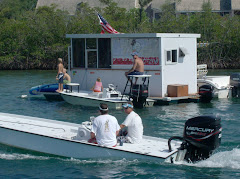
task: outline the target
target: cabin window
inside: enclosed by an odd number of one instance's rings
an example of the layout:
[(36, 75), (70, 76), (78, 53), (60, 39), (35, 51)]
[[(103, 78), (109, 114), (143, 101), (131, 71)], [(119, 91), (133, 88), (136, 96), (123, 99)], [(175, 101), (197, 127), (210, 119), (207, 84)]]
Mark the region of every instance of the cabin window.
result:
[(73, 67), (90, 68), (111, 68), (111, 40), (106, 38), (98, 38), (100, 39), (93, 38), (89, 38), (87, 39), (72, 39), (73, 59)]
[(167, 62), (171, 62), (171, 51), (167, 51)]
[(97, 49), (97, 43), (95, 42), (97, 42), (95, 38), (91, 39), (86, 39), (86, 49)]
[(85, 39), (72, 39), (72, 43), (73, 57), (73, 67), (80, 67), (84, 68), (85, 66)]
[(102, 39), (98, 39), (98, 68), (111, 68), (111, 40), (106, 38), (100, 38)]
[(178, 58), (177, 54), (177, 50), (173, 49), (175, 50), (166, 50), (166, 54), (165, 52), (166, 56), (166, 64), (173, 64), (177, 63), (178, 59), (176, 58)]
[(172, 50), (172, 61), (173, 63), (177, 62), (177, 50)]

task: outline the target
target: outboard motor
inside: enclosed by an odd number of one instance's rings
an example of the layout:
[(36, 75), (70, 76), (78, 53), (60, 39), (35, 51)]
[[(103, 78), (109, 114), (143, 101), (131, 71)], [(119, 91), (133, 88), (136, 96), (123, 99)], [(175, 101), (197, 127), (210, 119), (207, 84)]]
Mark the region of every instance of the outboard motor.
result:
[(169, 146), (169, 150), (171, 150), (171, 146), (170, 143), (172, 139), (179, 139), (183, 141), (179, 150), (175, 161), (179, 161), (184, 160), (188, 162), (195, 162), (209, 158), (213, 151), (217, 148), (218, 148), (221, 142), (221, 130), (222, 132), (221, 122), (220, 118), (215, 117), (211, 116), (201, 116), (193, 118), (187, 120), (185, 124), (183, 137), (171, 137), (168, 142)]
[(233, 86), (232, 91), (232, 97), (240, 97), (240, 73), (234, 73), (230, 75), (230, 85)]
[(138, 84), (134, 85), (133, 84), (132, 90), (130, 94), (130, 98), (132, 98), (134, 107), (139, 108), (143, 108), (143, 107), (146, 102), (146, 100), (148, 96), (148, 86), (143, 84), (140, 85)]
[(208, 103), (212, 100), (213, 96), (213, 87), (210, 85), (203, 85), (199, 87), (200, 102), (207, 103)]

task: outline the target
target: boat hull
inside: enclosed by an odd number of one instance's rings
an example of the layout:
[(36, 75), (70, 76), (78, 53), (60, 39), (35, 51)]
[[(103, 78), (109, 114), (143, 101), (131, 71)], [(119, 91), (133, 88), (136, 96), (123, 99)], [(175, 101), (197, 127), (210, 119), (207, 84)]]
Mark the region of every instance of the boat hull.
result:
[(67, 102), (73, 105), (78, 105), (94, 107), (98, 107), (100, 103), (104, 103), (108, 105), (109, 108), (114, 109), (121, 109), (123, 104), (127, 102), (127, 100), (125, 99), (121, 100), (121, 98), (120, 98), (113, 100), (104, 99), (98, 98), (100, 99), (94, 98), (83, 96), (75, 95), (72, 93), (68, 93), (64, 92), (62, 93), (61, 94), (62, 98)]
[(19, 131), (0, 127), (0, 143), (10, 146), (39, 152), (44, 153), (67, 157), (86, 159), (93, 158), (97, 159), (104, 158), (111, 159), (109, 158), (116, 159), (120, 159), (124, 158), (131, 159), (136, 159), (151, 160), (164, 161), (165, 159), (163, 158), (141, 154), (130, 153), (125, 151), (116, 150), (113, 148), (109, 148), (93, 145), (95, 144), (83, 143), (77, 141), (73, 141), (45, 136), (29, 133)]
[(174, 150), (170, 152), (168, 151), (167, 140), (148, 136), (143, 136), (142, 142), (138, 144), (132, 144), (126, 143), (122, 146), (118, 145), (115, 147), (105, 147), (87, 142), (90, 137), (90, 130), (91, 124), (85, 122), (82, 124), (77, 124), (40, 118), (25, 116), (2, 113), (0, 113), (0, 143), (6, 145), (29, 150), (66, 157), (70, 157), (84, 159), (98, 159), (102, 158), (115, 159), (137, 159), (152, 160), (163, 161), (175, 154), (178, 150), (176, 149), (180, 146), (179, 142), (174, 144)]
[(213, 97), (220, 98), (231, 98), (232, 96), (232, 89), (230, 85), (230, 76), (205, 76), (204, 78), (198, 79), (197, 78), (197, 82), (199, 87), (203, 85), (209, 85), (213, 87)]
[(62, 96), (58, 93), (45, 93), (47, 94), (43, 94), (45, 98), (49, 101), (63, 101), (63, 100)]
[[(64, 100), (65, 101), (73, 105), (78, 105), (94, 107), (98, 107), (100, 103), (104, 103), (107, 104), (109, 108), (114, 109), (122, 109), (122, 106), (123, 104), (128, 102), (128, 98), (126, 97), (125, 96), (122, 100), (121, 97), (117, 98), (97, 98), (89, 97), (75, 93), (62, 92), (61, 95)], [(147, 98), (147, 102), (145, 107), (152, 107), (154, 103), (154, 100), (148, 99)]]
[[(225, 98), (230, 98), (232, 97), (231, 93), (232, 95), (232, 90), (231, 88), (227, 88), (221, 89), (214, 88), (213, 91), (213, 97), (216, 98), (222, 99)], [(206, 82), (199, 82), (198, 85), (200, 87), (204, 85), (211, 85), (210, 83)]]

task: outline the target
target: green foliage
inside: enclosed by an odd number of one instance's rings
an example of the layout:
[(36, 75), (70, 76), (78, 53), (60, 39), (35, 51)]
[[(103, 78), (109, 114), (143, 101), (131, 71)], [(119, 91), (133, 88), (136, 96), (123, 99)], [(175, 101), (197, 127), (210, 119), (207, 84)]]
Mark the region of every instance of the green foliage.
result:
[(89, 7), (88, 4), (84, 3), (82, 3), (78, 9), (78, 10), (75, 16), (71, 17), (69, 21), (68, 22), (68, 26), (67, 33), (70, 34), (81, 34), (96, 33), (100, 33), (101, 31), (101, 29), (99, 27), (99, 21), (96, 14), (95, 10)]
[(139, 23), (143, 22), (142, 21), (142, 19), (144, 8), (144, 7), (148, 5), (152, 0), (139, 0), (140, 9), (139, 10)]
[(160, 33), (169, 32), (167, 33), (173, 32), (171, 33), (176, 32), (178, 25), (176, 21), (177, 20), (175, 12), (175, 9), (172, 3), (166, 2), (168, 3), (164, 4), (161, 8), (162, 10), (161, 14), (161, 18), (158, 20), (154, 22), (154, 31), (157, 32), (162, 32)]
[(37, 2), (37, 0), (3, 0), (1, 1), (0, 2), (0, 12), (1, 12), (3, 17), (10, 19), (11, 18), (18, 19), (23, 16), (26, 11), (30, 10), (34, 10), (36, 6)]
[(177, 14), (173, 3), (168, 2), (162, 6), (161, 18), (151, 22), (146, 13), (143, 9), (152, 1), (150, 0), (139, 0), (140, 8), (127, 10), (119, 7), (113, 0), (98, 0), (105, 5), (104, 8), (90, 8), (87, 3), (82, 3), (77, 9), (75, 16), (70, 16), (67, 12), (56, 9), (56, 6), (46, 7), (35, 9), (37, 0), (2, 0), (0, 3), (0, 69), (56, 69), (56, 59), (61, 56), (66, 64), (67, 60), (67, 49), (71, 41), (66, 38), (66, 34), (76, 34), (101, 33), (101, 28), (96, 12), (98, 12), (110, 23), (113, 28), (122, 33), (194, 33), (201, 34), (199, 41), (209, 43), (207, 47), (198, 48), (198, 59), (199, 63), (207, 63), (209, 67), (216, 68), (229, 68), (240, 67), (240, 16), (221, 16), (216, 13), (212, 13), (211, 4), (208, 2), (203, 4), (202, 12), (185, 15)]
[[(67, 32), (66, 18), (69, 15), (64, 12), (57, 10), (56, 12), (54, 7), (43, 7), (33, 11), (28, 11), (23, 18), (19, 19), (20, 20), (11, 19), (4, 21), (0, 29), (0, 50), (0, 56), (10, 56), (14, 61), (21, 69), (36, 68), (49, 68), (53, 69), (56, 65), (56, 59), (60, 54), (62, 58), (66, 56), (67, 47), (66, 44), (70, 42), (65, 38), (66, 30)], [(42, 63), (34, 63), (40, 61)]]

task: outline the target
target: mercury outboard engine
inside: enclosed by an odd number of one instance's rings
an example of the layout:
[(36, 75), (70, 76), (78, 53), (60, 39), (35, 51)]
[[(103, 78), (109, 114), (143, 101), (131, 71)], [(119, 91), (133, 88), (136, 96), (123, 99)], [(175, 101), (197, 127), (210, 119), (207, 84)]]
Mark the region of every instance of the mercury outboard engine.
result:
[(212, 100), (213, 96), (213, 87), (210, 85), (203, 85), (199, 87), (200, 102), (207, 103), (208, 103)]
[(137, 85), (133, 85), (132, 90), (130, 94), (130, 98), (132, 98), (134, 107), (139, 108), (143, 108), (143, 106), (146, 102), (146, 100), (148, 96), (148, 86), (143, 84), (140, 85), (136, 84)]
[(232, 97), (240, 97), (240, 73), (234, 73), (230, 75), (230, 85), (233, 86), (232, 91)]
[(215, 117), (211, 116), (197, 116), (199, 117), (192, 118), (187, 120), (185, 124), (183, 137), (171, 137), (168, 142), (169, 147), (169, 151), (171, 151), (171, 146), (170, 144), (171, 140), (175, 139), (179, 139), (183, 141), (176, 157), (176, 161), (178, 161), (185, 160), (185, 161), (194, 163), (195, 162), (209, 158), (213, 151), (217, 148), (218, 148), (221, 142), (221, 130), (222, 132), (221, 122), (220, 118)]

